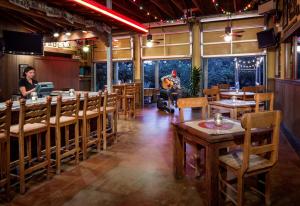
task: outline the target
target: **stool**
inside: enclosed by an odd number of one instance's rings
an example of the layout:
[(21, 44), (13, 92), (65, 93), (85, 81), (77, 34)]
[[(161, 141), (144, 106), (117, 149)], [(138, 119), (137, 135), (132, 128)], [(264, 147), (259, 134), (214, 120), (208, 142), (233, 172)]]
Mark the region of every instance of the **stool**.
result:
[[(50, 126), (49, 124), (51, 108), (51, 97), (47, 97), (46, 103), (35, 103), (30, 105), (26, 105), (25, 99), (21, 99), (20, 103), (19, 124), (10, 127), (10, 131), (11, 137), (18, 139), (19, 147), (19, 171), (20, 187), (20, 191), (22, 194), (25, 193), (25, 175), (33, 173), (35, 171), (45, 168), (47, 169), (47, 176), (49, 175), (50, 169)], [(45, 138), (45, 150), (46, 158), (40, 161), (34, 165), (32, 165), (31, 154), (31, 135), (37, 135), (38, 141), (41, 142), (41, 134), (45, 132), (46, 133)], [(24, 144), (27, 140), (27, 153), (29, 165), (28, 168), (25, 168)], [(37, 150), (40, 151), (40, 145), (38, 142), (38, 146)], [(40, 159), (39, 153), (38, 151), (38, 159)]]
[[(76, 94), (76, 99), (66, 100), (68, 101), (62, 101), (62, 96), (57, 96), (56, 116), (50, 117), (50, 127), (55, 128), (55, 132), (56, 154), (56, 174), (60, 174), (61, 170), (61, 160), (67, 157), (75, 155), (75, 164), (77, 164), (79, 160), (79, 136), (78, 115), (80, 103), (80, 94)], [(75, 127), (74, 146), (71, 150), (69, 145), (70, 139), (69, 134), (69, 127), (72, 125), (76, 126)], [(61, 143), (61, 128), (65, 128), (65, 145), (64, 150), (62, 150)]]
[(127, 114), (128, 116), (132, 115), (134, 119), (135, 117), (135, 110), (136, 94), (136, 89), (135, 84), (131, 85), (126, 85), (125, 88), (125, 114), (127, 119)]
[(10, 134), (11, 115), (12, 101), (8, 101), (7, 100), (5, 109), (1, 109), (0, 112), (0, 153), (1, 157), (0, 162), (0, 188), (6, 186), (6, 191), (7, 195), (9, 194), (10, 182)]
[[(101, 107), (102, 95), (100, 91), (97, 95), (93, 96), (89, 96), (88, 92), (84, 94), (84, 101), (83, 110), (80, 110), (78, 114), (78, 118), (81, 122), (81, 124), (82, 147), (83, 159), (87, 159), (87, 149), (95, 144), (97, 148), (97, 151), (100, 151), (101, 138), (102, 126), (101, 128), (102, 122), (102, 121), (100, 117), (101, 115)], [(90, 126), (91, 120), (96, 118), (97, 120), (97, 130), (96, 132), (97, 134), (95, 139), (91, 134)]]
[[(118, 100), (119, 98), (117, 93), (113, 93), (107, 94), (109, 93), (105, 92), (104, 97), (104, 101), (103, 106), (101, 110), (104, 112), (102, 112), (103, 118), (103, 132), (102, 130), (103, 136), (103, 149), (106, 150), (107, 148), (107, 139), (112, 136), (116, 137), (115, 138), (115, 142), (117, 139), (117, 129), (118, 109)], [(108, 135), (108, 131), (110, 130), (110, 128), (107, 128), (107, 121), (110, 116), (110, 118), (111, 131)]]

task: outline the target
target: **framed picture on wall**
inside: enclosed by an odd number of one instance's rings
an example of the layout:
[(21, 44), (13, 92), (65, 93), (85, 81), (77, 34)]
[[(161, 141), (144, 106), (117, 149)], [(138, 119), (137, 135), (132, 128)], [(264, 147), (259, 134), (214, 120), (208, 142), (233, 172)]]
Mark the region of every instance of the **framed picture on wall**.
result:
[(23, 73), (25, 68), (29, 66), (28, 64), (19, 64), (19, 79), (23, 78)]

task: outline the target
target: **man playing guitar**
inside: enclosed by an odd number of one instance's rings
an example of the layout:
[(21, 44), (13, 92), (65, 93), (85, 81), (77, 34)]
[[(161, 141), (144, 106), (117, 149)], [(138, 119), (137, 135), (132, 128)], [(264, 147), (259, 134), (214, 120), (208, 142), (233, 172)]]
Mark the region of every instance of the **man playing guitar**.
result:
[(181, 90), (180, 79), (177, 75), (177, 74), (176, 70), (172, 70), (172, 73), (161, 78), (163, 90), (162, 88), (161, 93), (165, 93), (172, 102), (176, 101), (175, 102), (175, 106), (176, 104), (177, 99), (181, 94)]

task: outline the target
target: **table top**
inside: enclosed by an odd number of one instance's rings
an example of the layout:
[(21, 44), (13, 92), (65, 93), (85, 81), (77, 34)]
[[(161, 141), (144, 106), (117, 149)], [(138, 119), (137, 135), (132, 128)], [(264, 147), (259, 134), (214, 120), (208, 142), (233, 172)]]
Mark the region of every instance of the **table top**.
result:
[(245, 107), (254, 107), (256, 104), (256, 102), (254, 101), (235, 100), (229, 99), (226, 99), (222, 100), (209, 102), (210, 105), (214, 105), (219, 106), (232, 108)]
[(220, 92), (221, 95), (232, 96), (243, 96), (245, 94), (247, 96), (252, 96), (256, 94), (253, 92), (244, 92), (246, 93), (239, 91), (240, 92), (230, 91), (232, 92), (228, 91), (230, 92)]
[[(68, 91), (55, 91), (55, 93), (63, 95), (62, 96), (62, 100), (68, 100), (75, 99), (76, 96), (70, 96)], [(32, 101), (31, 99), (27, 99), (26, 102), (26, 104), (30, 105), (44, 103), (46, 102), (46, 97), (42, 97), (44, 98), (38, 98), (37, 101)], [(13, 101), (12, 110), (12, 111), (16, 111), (20, 109), (20, 106), (19, 101)], [(57, 96), (53, 96), (51, 101), (51, 105), (56, 105), (57, 103)], [(82, 91), (78, 91), (75, 93), (79, 93), (81, 94), (80, 99), (83, 100), (84, 100), (84, 93), (87, 93)], [(98, 94), (98, 92), (88, 92), (89, 96), (94, 96)], [(6, 107), (4, 102), (1, 102), (0, 105), (0, 109), (5, 109), (5, 107)]]
[[(183, 134), (184, 137), (189, 139), (197, 143), (202, 144), (205, 142), (209, 144), (221, 143), (226, 141), (230, 141), (238, 139), (242, 139), (244, 136), (244, 130), (241, 126), (240, 121), (229, 118), (225, 118), (227, 119), (223, 119), (224, 123), (229, 123), (233, 124), (232, 128), (227, 130), (219, 129), (219, 130), (214, 128), (212, 129), (200, 127), (199, 124), (203, 122), (210, 122), (214, 121), (212, 119), (204, 120), (197, 120), (193, 121), (172, 123), (173, 127), (175, 128), (177, 132)], [(251, 134), (256, 134), (269, 133), (271, 129), (254, 129)]]

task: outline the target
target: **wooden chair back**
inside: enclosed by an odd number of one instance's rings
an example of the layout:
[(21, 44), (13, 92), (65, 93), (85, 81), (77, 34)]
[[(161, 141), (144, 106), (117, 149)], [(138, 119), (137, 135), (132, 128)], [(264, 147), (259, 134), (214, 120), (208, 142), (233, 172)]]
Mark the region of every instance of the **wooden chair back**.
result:
[(256, 93), (257, 89), (255, 86), (246, 86), (248, 87), (243, 87), (242, 90), (243, 94), (244, 92), (243, 96), (243, 100), (247, 101), (252, 100), (253, 100), (253, 98), (251, 95), (250, 98), (247, 94), (246, 96), (246, 92), (251, 92)]
[(135, 98), (136, 92), (136, 88), (135, 84), (126, 84), (125, 87), (125, 96), (128, 95), (133, 95)]
[(194, 98), (179, 98), (177, 101), (177, 105), (180, 110), (180, 122), (184, 122), (184, 108), (201, 108), (202, 113), (201, 115), (202, 119), (206, 119), (209, 115), (208, 106), (208, 101), (206, 97), (196, 97)]
[(264, 85), (258, 85), (254, 86), (256, 87), (256, 92), (259, 93), (264, 93), (265, 91), (266, 90)]
[(20, 106), (19, 123), (19, 127), (20, 133), (21, 135), (24, 131), (24, 125), (27, 124), (39, 123), (43, 123), (49, 126), (50, 115), (51, 111), (51, 102), (52, 98), (51, 97), (47, 97), (45, 103), (37, 103), (30, 105), (26, 105), (26, 100), (22, 99), (20, 99)]
[[(244, 142), (243, 149), (242, 172), (246, 172), (249, 166), (250, 155), (254, 155), (271, 154), (265, 158), (270, 161), (272, 166), (277, 162), (278, 158), (279, 133), (281, 117), (281, 111), (266, 111), (268, 112), (252, 113), (247, 113), (243, 115), (241, 122), (242, 126), (245, 130)], [(267, 143), (263, 142), (262, 144), (258, 145), (253, 144), (251, 132), (252, 129), (272, 129), (271, 135), (271, 139)], [(267, 166), (270, 167), (270, 165)], [(259, 168), (262, 169), (264, 168)]]
[(204, 89), (203, 92), (208, 101), (219, 101), (220, 99), (220, 92), (219, 88), (213, 88), (209, 89)]
[(218, 84), (218, 88), (221, 89), (230, 89), (230, 84)]
[(11, 114), (12, 102), (11, 100), (7, 100), (5, 104), (5, 108), (0, 110), (0, 130), (1, 134), (3, 132), (7, 138), (9, 137), (11, 121)]
[(87, 111), (93, 111), (97, 110), (100, 115), (101, 106), (101, 102), (102, 100), (101, 96), (101, 92), (98, 92), (98, 94), (94, 96), (89, 96), (88, 92), (84, 93), (84, 97), (83, 114), (86, 115), (87, 113)]
[(254, 97), (256, 104), (255, 108), (255, 112), (259, 112), (260, 110), (260, 104), (263, 103), (265, 104), (263, 105), (270, 107), (266, 110), (271, 111), (273, 111), (274, 103), (274, 93), (256, 93)]
[(64, 100), (63, 102), (61, 95), (57, 97), (56, 115), (56, 123), (59, 123), (58, 119), (59, 120), (61, 116), (76, 117), (74, 118), (78, 119), (78, 115), (80, 104), (80, 93), (77, 94), (75, 99)]
[(107, 95), (106, 106), (107, 107), (112, 107), (117, 108), (118, 100), (118, 94), (116, 93), (108, 93), (110, 94), (105, 94)]

